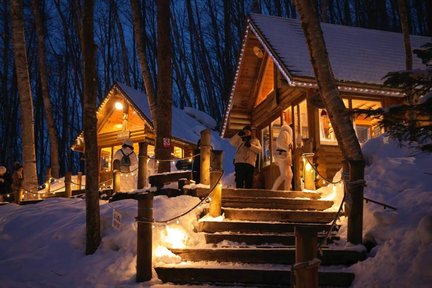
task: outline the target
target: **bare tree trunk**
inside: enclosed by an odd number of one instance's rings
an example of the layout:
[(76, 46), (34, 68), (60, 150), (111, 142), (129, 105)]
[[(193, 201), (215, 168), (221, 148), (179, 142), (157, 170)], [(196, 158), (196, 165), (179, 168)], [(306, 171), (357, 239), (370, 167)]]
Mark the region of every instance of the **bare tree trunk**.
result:
[(93, 254), (97, 249), (101, 241), (100, 228), (100, 218), (98, 182), (98, 156), (97, 133), (96, 102), (96, 90), (97, 85), (96, 80), (96, 46), (94, 42), (93, 30), (94, 24), (93, 18), (94, 8), (94, 0), (86, 0), (83, 7), (82, 34), (81, 41), (84, 65), (84, 110), (83, 119), (85, 146), (86, 172), (86, 255)]
[(33, 0), (32, 5), (35, 18), (35, 23), (37, 35), (38, 55), (38, 63), (40, 75), (41, 86), (43, 101), (47, 123), (48, 130), (50, 142), (51, 173), (54, 178), (59, 178), (59, 160), (58, 139), (58, 135), (56, 127), (54, 121), (51, 109), (51, 105), (48, 81), (48, 74), (46, 62), (45, 49), (45, 36), (43, 24), (43, 20), (40, 8), (41, 6), (39, 0)]
[[(158, 104), (156, 124), (156, 139), (155, 154), (157, 159), (170, 159), (171, 151), (171, 147), (165, 147), (164, 143), (164, 139), (171, 139), (172, 117), (172, 65), (171, 67), (172, 53), (170, 35), (171, 35), (170, 22), (170, 0), (157, 0), (157, 37), (158, 41), (157, 58), (158, 67), (157, 84), (157, 100)], [(158, 173), (170, 171), (170, 161), (164, 161), (159, 164)]]
[[(326, 108), (329, 113), (331, 123), (335, 131), (336, 136), (345, 160), (349, 164), (350, 172), (350, 182), (346, 184), (351, 198), (355, 198), (357, 202), (352, 203), (351, 210), (349, 215), (348, 240), (354, 244), (362, 243), (363, 185), (362, 187), (364, 172), (364, 161), (361, 149), (352, 124), (349, 113), (345, 107), (341, 97), (337, 88), (337, 84), (334, 77), (328, 55), (316, 8), (316, 0), (296, 0), (296, 4), (304, 32), (308, 45), (311, 58), (311, 62), (313, 66), (321, 97)], [(353, 186), (354, 182), (357, 186)]]
[(22, 0), (11, 1), (12, 30), (13, 32), (13, 44), (17, 77), (17, 81), (21, 108), (21, 126), (22, 140), (23, 170), (24, 175), (23, 184), (23, 188), (32, 193), (30, 198), (36, 198), (37, 187), (38, 183), (36, 167), (35, 141), (34, 128), (34, 116), (32, 95), (31, 91), (27, 57), (26, 52), (26, 47), (24, 27), (23, 11)]
[(403, 35), (406, 60), (405, 65), (406, 63), (406, 70), (412, 70), (413, 61), (411, 48), (410, 37), (409, 29), (409, 25), (406, 0), (398, 0), (398, 6), (401, 26)]
[(153, 121), (157, 120), (156, 119), (156, 96), (154, 87), (145, 51), (143, 35), (144, 31), (142, 23), (141, 8), (139, 4), (139, 0), (131, 0), (132, 13), (133, 19), (133, 25), (135, 40), (136, 48), (138, 52), (138, 58), (141, 69), (143, 76), (144, 84), (146, 92), (150, 110)]
[(118, 7), (115, 2), (114, 4), (115, 6), (113, 11), (116, 24), (118, 28), (120, 41), (121, 45), (123, 66), (124, 77), (125, 81), (128, 86), (131, 86), (130, 81), (129, 65), (127, 51), (126, 45), (123, 28), (122, 24), (119, 17)]

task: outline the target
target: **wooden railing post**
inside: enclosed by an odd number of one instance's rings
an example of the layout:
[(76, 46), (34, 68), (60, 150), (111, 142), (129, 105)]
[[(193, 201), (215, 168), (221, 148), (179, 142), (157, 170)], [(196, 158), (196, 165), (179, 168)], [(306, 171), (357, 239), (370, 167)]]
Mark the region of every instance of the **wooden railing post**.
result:
[(210, 164), (211, 138), (210, 129), (206, 129), (202, 131), (201, 130), (200, 152), (200, 183), (207, 185), (211, 184), (210, 183)]
[(47, 167), (46, 174), (45, 191), (45, 197), (48, 197), (50, 193), (51, 175), (51, 168), (49, 167)]
[(69, 171), (65, 173), (65, 182), (64, 180), (65, 185), (65, 189), (66, 197), (71, 197), (72, 195), (71, 183), (72, 173)]
[(78, 172), (77, 177), (78, 190), (82, 190), (82, 177), (83, 173), (82, 172)]
[(23, 195), (24, 190), (20, 184), (20, 187), (18, 187), (15, 193), (15, 203), (19, 205), (21, 202)]
[(293, 287), (300, 288), (319, 288), (318, 270), (320, 261), (317, 257), (317, 246), (318, 240), (317, 233), (317, 229), (312, 227), (300, 225), (295, 225), (295, 263), (293, 271), (294, 278), (293, 280), (294, 284)]
[(137, 194), (136, 198), (138, 201), (138, 208), (137, 227), (137, 260), (136, 267), (137, 271), (136, 278), (136, 282), (140, 282), (149, 281), (152, 277), (152, 233), (153, 211), (153, 194), (149, 193), (142, 194)]
[(147, 150), (148, 144), (145, 142), (140, 142), (139, 144), (138, 167), (138, 180), (137, 187), (138, 189), (142, 189), (147, 186), (148, 172), (148, 161)]
[(347, 191), (350, 201), (347, 201), (349, 207), (348, 211), (348, 216), (347, 239), (349, 243), (356, 244), (362, 244), (362, 237), (363, 215), (363, 200), (364, 192), (363, 194), (364, 183), (357, 183), (357, 185), (350, 185), (350, 182), (354, 184), (357, 181), (364, 179), (364, 161), (349, 161), (349, 182), (347, 186)]
[(209, 213), (211, 217), (216, 217), (221, 215), (222, 189), (221, 185), (222, 165), (223, 151), (219, 150), (213, 150), (211, 154), (211, 160), (210, 183), (210, 188), (215, 187), (212, 193), (210, 206)]

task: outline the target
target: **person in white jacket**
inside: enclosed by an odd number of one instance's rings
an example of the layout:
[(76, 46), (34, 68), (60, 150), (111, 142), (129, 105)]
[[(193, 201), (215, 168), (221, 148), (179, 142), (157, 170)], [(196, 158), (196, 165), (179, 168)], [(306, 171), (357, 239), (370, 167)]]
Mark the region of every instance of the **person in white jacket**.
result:
[(237, 148), (235, 159), (235, 174), (236, 188), (252, 188), (253, 180), (254, 168), (256, 164), (257, 156), (261, 151), (261, 145), (258, 139), (257, 139), (251, 126), (247, 125), (239, 132), (230, 139), (230, 143)]
[(273, 184), (272, 190), (277, 190), (284, 181), (284, 190), (291, 190), (291, 185), (293, 176), (292, 167), (292, 158), (293, 136), (293, 132), (291, 128), (288, 124), (284, 123), (276, 140), (275, 161), (279, 168), (280, 174)]
[[(125, 171), (120, 173), (120, 183), (119, 192), (129, 192), (137, 189), (138, 169), (138, 158), (134, 150), (133, 143), (129, 140), (124, 140), (122, 146), (122, 148), (116, 151), (113, 158), (113, 162), (117, 159), (120, 163), (122, 159), (125, 156), (129, 157), (130, 163), (129, 168), (129, 172)], [(114, 163), (113, 166), (114, 168)]]

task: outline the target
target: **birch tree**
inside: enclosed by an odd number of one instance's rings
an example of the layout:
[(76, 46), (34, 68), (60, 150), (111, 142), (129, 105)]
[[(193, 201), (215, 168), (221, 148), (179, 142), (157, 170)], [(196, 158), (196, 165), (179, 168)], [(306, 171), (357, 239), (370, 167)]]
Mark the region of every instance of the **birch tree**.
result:
[(33, 102), (30, 84), (29, 69), (26, 50), (23, 11), (23, 4), (21, 0), (17, 0), (15, 1), (11, 1), (10, 6), (12, 23), (13, 39), (13, 46), (17, 83), (20, 102), (21, 118), (22, 151), (23, 161), (23, 171), (24, 177), (22, 185), (24, 189), (31, 193), (29, 198), (36, 198), (37, 188), (38, 183), (36, 167), (35, 139), (34, 132), (34, 119)]

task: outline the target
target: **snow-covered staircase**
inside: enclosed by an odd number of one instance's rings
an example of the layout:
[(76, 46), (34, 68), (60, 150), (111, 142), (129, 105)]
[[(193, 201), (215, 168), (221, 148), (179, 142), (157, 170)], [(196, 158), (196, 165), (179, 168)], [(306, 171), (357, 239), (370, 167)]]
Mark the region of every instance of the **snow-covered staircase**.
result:
[[(332, 201), (320, 200), (320, 194), (294, 191), (288, 192), (267, 190), (239, 189), (222, 189), (222, 212), (225, 218), (221, 222), (207, 216), (201, 219), (197, 228), (197, 233), (203, 233), (208, 244), (213, 244), (208, 248), (199, 248), (169, 249), (175, 254), (181, 257), (183, 262), (179, 264), (172, 264), (155, 267), (158, 277), (164, 282), (180, 284), (199, 284), (208, 283), (232, 286), (236, 285), (280, 287), (288, 287), (291, 282), (291, 267), (295, 262), (295, 247), (294, 228), (296, 224), (307, 225), (317, 228), (319, 241), (330, 228), (336, 212), (323, 211), (333, 205)], [(347, 266), (364, 259), (364, 254), (355, 249), (339, 248), (335, 245), (330, 245), (322, 247), (321, 265), (319, 271), (319, 282), (321, 286), (349, 286), (354, 278), (354, 274), (345, 271)], [(330, 235), (330, 241), (339, 239), (336, 226)]]

